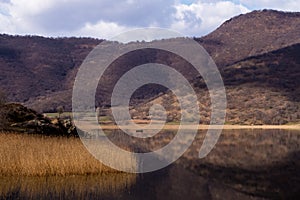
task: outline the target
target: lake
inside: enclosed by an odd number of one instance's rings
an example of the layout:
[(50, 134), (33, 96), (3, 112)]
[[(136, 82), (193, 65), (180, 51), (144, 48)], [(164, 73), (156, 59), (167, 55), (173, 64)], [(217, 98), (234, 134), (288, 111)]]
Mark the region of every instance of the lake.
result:
[[(204, 159), (198, 159), (198, 152), (206, 131), (200, 130), (191, 146), (180, 159), (166, 168), (153, 172), (141, 174), (133, 174), (121, 173), (83, 176), (49, 177), (0, 177), (0, 199), (125, 199), (162, 199), (166, 200), (177, 199), (296, 199), (300, 194), (300, 131), (292, 130), (224, 130), (217, 144), (210, 154)], [(116, 143), (126, 143), (130, 146), (136, 147), (137, 151), (148, 151), (159, 148), (168, 143), (176, 133), (171, 131), (165, 131), (149, 139), (130, 140), (133, 138), (120, 139), (120, 131), (114, 131), (109, 134), (109, 138)]]

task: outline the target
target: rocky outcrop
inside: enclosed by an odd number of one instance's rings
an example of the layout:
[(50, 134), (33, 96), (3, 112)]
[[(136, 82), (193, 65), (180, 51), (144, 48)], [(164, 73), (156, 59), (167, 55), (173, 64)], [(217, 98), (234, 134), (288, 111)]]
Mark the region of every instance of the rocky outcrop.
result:
[(37, 112), (22, 105), (17, 103), (8, 103), (0, 106), (1, 114), (1, 119), (0, 130), (5, 131), (22, 132), (32, 134), (54, 135), (71, 136), (76, 136), (77, 134), (75, 128), (72, 123), (70, 119), (51, 119), (41, 114), (37, 113)]

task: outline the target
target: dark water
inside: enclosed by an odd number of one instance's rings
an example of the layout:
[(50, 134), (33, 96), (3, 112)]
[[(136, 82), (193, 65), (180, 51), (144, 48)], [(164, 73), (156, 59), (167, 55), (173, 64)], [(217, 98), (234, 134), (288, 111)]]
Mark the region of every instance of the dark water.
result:
[(158, 199), (170, 200), (176, 199), (275, 199), (299, 199), (300, 191), (300, 131), (266, 130), (241, 130), (237, 131), (224, 131), (217, 145), (207, 158), (201, 160), (196, 157), (203, 138), (203, 132), (200, 131), (199, 135), (187, 153), (175, 163), (159, 171), (137, 175), (133, 174), (114, 174), (91, 176), (47, 177), (8, 177), (0, 178), (0, 199), (122, 199), (126, 200), (137, 199), (153, 200)]
[(214, 198), (217, 199), (218, 195), (222, 196), (225, 191), (229, 197), (243, 198), (248, 197), (244, 193), (237, 192), (229, 187), (201, 177), (183, 169), (177, 166), (172, 166), (156, 172), (144, 174), (137, 177), (134, 175), (109, 175), (113, 177), (97, 176), (83, 176), (61, 177), (40, 177), (6, 178), (1, 179), (1, 199), (109, 199), (139, 200), (142, 199), (148, 200), (163, 199), (205, 199), (212, 199), (211, 191), (214, 191)]

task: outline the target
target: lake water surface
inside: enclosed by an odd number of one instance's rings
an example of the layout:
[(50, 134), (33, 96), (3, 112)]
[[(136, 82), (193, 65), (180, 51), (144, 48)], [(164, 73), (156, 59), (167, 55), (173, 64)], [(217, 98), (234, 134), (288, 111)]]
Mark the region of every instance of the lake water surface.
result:
[[(133, 199), (205, 199), (296, 199), (300, 193), (300, 158), (300, 131), (284, 130), (224, 130), (217, 145), (205, 159), (198, 159), (197, 154), (206, 132), (200, 131), (191, 147), (177, 162), (159, 171), (142, 174), (129, 174), (123, 173), (99, 175), (58, 177), (0, 177), (0, 199), (122, 199), (126, 200)], [(153, 149), (154, 144), (161, 146), (169, 141), (158, 134), (156, 143), (154, 139), (141, 146)], [(164, 131), (165, 137), (171, 139), (175, 133)], [(112, 140), (118, 136), (111, 136)]]

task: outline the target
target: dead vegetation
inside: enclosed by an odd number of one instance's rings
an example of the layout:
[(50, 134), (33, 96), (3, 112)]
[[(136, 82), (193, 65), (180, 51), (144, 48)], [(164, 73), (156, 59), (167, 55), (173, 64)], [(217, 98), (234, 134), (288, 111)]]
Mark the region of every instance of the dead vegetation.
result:
[[(119, 172), (106, 166), (101, 163), (88, 152), (82, 143), (79, 138), (54, 137), (50, 137), (38, 135), (17, 134), (9, 133), (0, 133), (0, 176), (45, 176), (56, 175), (60, 176), (75, 175), (101, 174), (104, 173), (117, 173)], [(116, 160), (114, 152), (107, 152), (104, 147), (98, 147), (99, 151), (103, 148), (103, 152), (110, 158), (127, 166), (135, 165), (134, 160), (129, 160), (119, 157)]]

